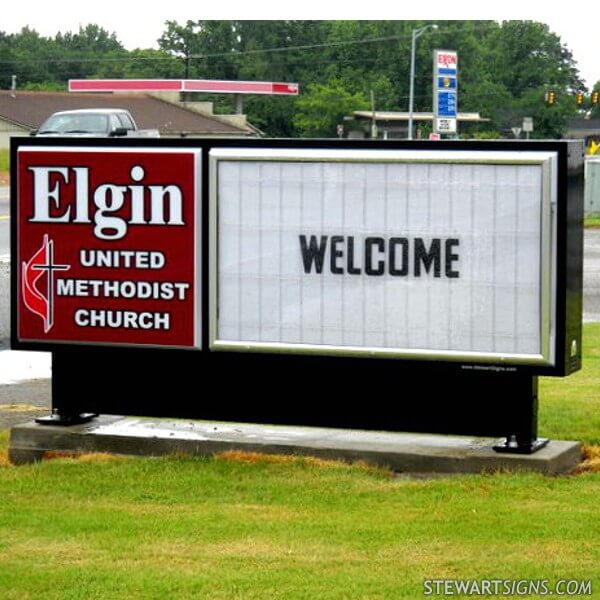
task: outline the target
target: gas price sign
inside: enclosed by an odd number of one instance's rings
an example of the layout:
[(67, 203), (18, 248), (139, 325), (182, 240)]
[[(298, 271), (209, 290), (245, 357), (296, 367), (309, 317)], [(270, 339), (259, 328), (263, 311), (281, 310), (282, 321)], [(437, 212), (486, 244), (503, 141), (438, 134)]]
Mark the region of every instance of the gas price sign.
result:
[(442, 134), (451, 134), (457, 131), (456, 123), (458, 115), (457, 69), (458, 61), (456, 51), (446, 50), (434, 50), (433, 57), (433, 76), (434, 132)]

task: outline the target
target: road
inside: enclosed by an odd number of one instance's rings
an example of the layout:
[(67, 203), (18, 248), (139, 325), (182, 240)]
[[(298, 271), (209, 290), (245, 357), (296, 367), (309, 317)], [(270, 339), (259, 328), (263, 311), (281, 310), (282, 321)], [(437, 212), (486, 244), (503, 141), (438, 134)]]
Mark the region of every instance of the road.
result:
[(4, 257), (8, 257), (10, 253), (9, 222), (9, 187), (0, 187), (0, 261)]
[(586, 229), (584, 241), (584, 278), (583, 319), (585, 322), (594, 321), (600, 321), (600, 229)]

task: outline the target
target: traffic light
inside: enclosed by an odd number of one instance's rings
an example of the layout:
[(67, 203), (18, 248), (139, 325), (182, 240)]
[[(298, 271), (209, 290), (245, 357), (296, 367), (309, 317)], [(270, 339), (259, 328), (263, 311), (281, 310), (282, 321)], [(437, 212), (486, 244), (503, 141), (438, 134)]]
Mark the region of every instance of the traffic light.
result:
[(556, 100), (556, 93), (554, 90), (550, 90), (545, 93), (545, 100), (548, 105), (552, 105), (555, 104)]
[(598, 90), (594, 90), (591, 95), (591, 101), (592, 105), (597, 106), (600, 102), (600, 91)]
[(580, 91), (576, 93), (576, 103), (578, 107), (580, 107), (584, 104), (584, 100), (585, 98), (584, 93)]

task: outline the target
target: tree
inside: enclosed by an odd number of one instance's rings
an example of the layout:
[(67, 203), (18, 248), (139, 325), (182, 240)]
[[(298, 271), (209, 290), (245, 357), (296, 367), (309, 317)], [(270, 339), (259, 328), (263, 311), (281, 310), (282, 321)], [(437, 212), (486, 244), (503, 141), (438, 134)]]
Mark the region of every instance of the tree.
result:
[(296, 101), (296, 113), (294, 117), (294, 124), (301, 137), (334, 137), (337, 124), (342, 123), (344, 116), (350, 115), (354, 110), (364, 110), (369, 108), (369, 101), (365, 95), (357, 93), (353, 94), (348, 92), (343, 84), (333, 79), (331, 82), (323, 84), (314, 84), (309, 86), (305, 94)]
[[(77, 33), (69, 32), (57, 34), (51, 44), (54, 53), (58, 58), (53, 66), (55, 79), (64, 83), (69, 79), (97, 76), (98, 71), (103, 73), (110, 72), (113, 67), (126, 57), (127, 53), (114, 34), (95, 24), (90, 24), (80, 27)], [(116, 76), (111, 74), (106, 76)], [(98, 61), (99, 56), (102, 60)]]
[[(318, 46), (325, 38), (326, 27), (323, 22), (301, 21), (189, 21), (184, 25), (168, 22), (166, 31), (160, 39), (161, 49), (186, 63), (186, 76), (212, 79), (305, 82), (315, 73), (311, 63), (305, 64), (298, 60), (299, 50), (285, 51), (299, 45), (308, 46)], [(248, 96), (245, 100), (245, 110), (250, 121), (273, 136), (294, 136), (293, 121), (294, 99), (257, 96)], [(203, 95), (203, 99), (214, 101), (217, 110), (231, 111), (233, 107), (231, 97)]]
[(107, 54), (105, 58), (112, 58), (96, 63), (94, 71), (88, 74), (94, 78), (179, 78), (184, 77), (184, 64), (177, 58), (163, 50), (145, 49), (137, 49), (124, 54), (118, 53)]
[(504, 85), (514, 97), (519, 97), (527, 91), (547, 86), (566, 91), (580, 89), (584, 87), (579, 75), (571, 52), (561, 43), (560, 38), (549, 30), (548, 26), (542, 23), (529, 21), (505, 21), (500, 28), (494, 31), (488, 39), (490, 69), (500, 83)]
[(545, 88), (542, 87), (536, 90), (530, 90), (522, 95), (515, 103), (519, 114), (519, 121), (515, 124), (520, 127), (523, 116), (533, 117), (534, 127), (533, 137), (540, 138), (560, 139), (564, 132), (567, 117), (576, 114), (575, 101), (570, 93), (559, 93), (555, 104), (548, 107), (545, 103), (540, 101), (544, 96)]
[[(246, 101), (246, 110), (250, 120), (256, 123), (269, 135), (323, 135), (326, 129), (331, 136), (336, 106), (326, 107), (327, 98), (335, 104), (339, 98), (367, 98), (373, 89), (378, 110), (407, 110), (412, 31), (427, 22), (419, 21), (189, 21), (184, 27), (171, 22), (162, 42), (163, 49), (181, 56), (188, 56), (194, 70), (204, 77), (292, 81), (301, 84), (301, 95), (297, 102), (282, 99), (249, 97)], [(557, 136), (562, 132), (565, 117), (570, 113), (567, 103), (561, 104), (552, 111), (546, 110), (540, 90), (550, 87), (565, 95), (582, 85), (571, 53), (545, 24), (529, 21), (437, 21), (438, 30), (430, 30), (419, 39), (416, 49), (415, 110), (432, 111), (431, 59), (434, 48), (456, 49), (459, 56), (459, 109), (478, 113), (490, 119), (490, 127), (508, 131), (525, 116), (536, 116), (536, 136)], [(323, 115), (319, 115), (313, 106), (315, 101)]]
[[(335, 125), (354, 110), (371, 106), (367, 100), (373, 90), (377, 110), (407, 110), (412, 30), (425, 25), (426, 21), (299, 21), (190, 20), (182, 24), (168, 20), (159, 42), (160, 50), (138, 49), (128, 53), (115, 35), (92, 23), (47, 39), (28, 27), (16, 34), (0, 34), (0, 84), (9, 88), (11, 75), (18, 75), (19, 86), (64, 86), (69, 78), (101, 77), (196, 78), (239, 80), (285, 81), (300, 84), (300, 98), (247, 96), (244, 107), (249, 119), (270, 136), (335, 135)], [(458, 84), (458, 110), (476, 112), (491, 120), (485, 127), (508, 131), (526, 116), (535, 117), (535, 136), (560, 136), (567, 116), (576, 114), (576, 104), (565, 100), (583, 87), (571, 52), (545, 24), (531, 21), (437, 21), (438, 28), (420, 36), (416, 48), (415, 111), (432, 111), (432, 52), (436, 47), (456, 50), (459, 57)], [(217, 110), (232, 111), (232, 96), (200, 96), (214, 101)], [(545, 107), (542, 93), (553, 88), (561, 100), (553, 107)]]
[(124, 48), (117, 38), (115, 33), (111, 33), (96, 24), (89, 24), (80, 27), (78, 33), (67, 32), (63, 34), (59, 33), (55, 36), (54, 41), (55, 45), (62, 46), (68, 53), (97, 54), (104, 54), (117, 51), (123, 51)]
[(12, 37), (4, 32), (0, 30), (0, 89), (8, 89), (11, 84), (11, 75), (16, 74), (14, 70), (13, 64)]
[(6, 58), (2, 58), (4, 67), (11, 71), (6, 75), (17, 75), (19, 83), (39, 83), (56, 82), (56, 68), (57, 53), (53, 51), (52, 41), (39, 35), (36, 31), (25, 26), (19, 33), (7, 35), (6, 43)]
[(509, 129), (513, 126), (514, 118), (519, 118), (515, 113), (512, 96), (503, 84), (491, 81), (487, 78), (476, 77), (472, 82), (468, 80), (460, 84), (459, 110), (463, 112), (478, 112), (484, 118), (491, 119), (484, 128), (499, 131)]
[(161, 49), (181, 59), (185, 67), (184, 77), (192, 77), (232, 79), (237, 78), (237, 65), (234, 54), (239, 46), (233, 21), (194, 21), (188, 20), (184, 26), (172, 21), (167, 21), (167, 29), (158, 41)]
[(46, 89), (65, 88), (68, 78), (82, 78), (90, 75), (99, 63), (104, 63), (119, 59), (127, 54), (115, 35), (96, 25), (90, 24), (79, 29), (78, 33), (67, 32), (58, 34), (53, 38), (40, 36), (35, 30), (26, 27), (16, 34), (0, 35), (0, 62), (5, 79), (16, 74), (20, 87), (36, 87)]

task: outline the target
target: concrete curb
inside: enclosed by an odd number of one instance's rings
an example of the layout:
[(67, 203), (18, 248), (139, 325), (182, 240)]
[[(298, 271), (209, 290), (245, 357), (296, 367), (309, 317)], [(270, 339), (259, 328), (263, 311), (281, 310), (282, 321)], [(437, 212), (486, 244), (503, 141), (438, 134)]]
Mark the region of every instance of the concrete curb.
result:
[(543, 449), (532, 455), (518, 455), (498, 454), (491, 449), (496, 440), (487, 438), (349, 430), (306, 427), (245, 424), (201, 421), (180, 421), (103, 415), (89, 423), (70, 427), (41, 425), (31, 422), (12, 428), (9, 446), (9, 459), (16, 464), (23, 464), (42, 459), (45, 452), (53, 451), (73, 453), (104, 452), (126, 455), (158, 456), (181, 453), (197, 456), (209, 456), (228, 450), (238, 450), (277, 454), (312, 456), (349, 462), (364, 461), (374, 465), (388, 467), (398, 472), (421, 473), (476, 473), (503, 470), (524, 470), (553, 475), (570, 472), (578, 463), (581, 456), (581, 444), (571, 441), (552, 441)]

